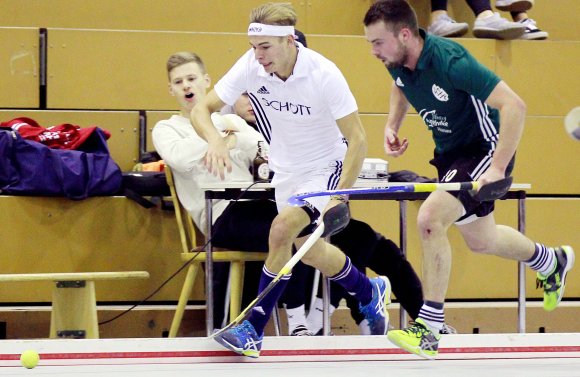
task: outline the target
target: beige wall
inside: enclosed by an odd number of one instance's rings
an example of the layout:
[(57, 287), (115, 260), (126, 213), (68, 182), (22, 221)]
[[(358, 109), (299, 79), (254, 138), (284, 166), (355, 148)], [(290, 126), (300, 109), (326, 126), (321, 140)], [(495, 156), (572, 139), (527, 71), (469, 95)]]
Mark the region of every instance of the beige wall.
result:
[[(242, 34), (190, 33), (49, 29), (47, 108), (165, 110), (175, 108), (173, 100), (167, 93), (167, 77), (164, 67), (168, 56), (176, 51), (191, 50), (202, 56), (215, 83), (248, 48), (246, 36)], [(527, 41), (504, 42), (492, 40), (458, 39), (476, 58), (503, 78), (528, 103), (528, 116), (562, 116), (580, 102), (580, 77), (574, 73), (576, 61), (580, 59), (580, 41), (568, 42), (549, 42), (543, 45)], [(392, 80), (382, 65), (371, 56), (368, 42), (361, 36), (310, 36), (308, 45), (335, 62), (345, 75), (357, 100), (361, 113), (386, 113), (388, 109), (388, 93)], [(549, 61), (537, 59), (539, 50), (551, 57)], [(216, 44), (223, 47), (216, 50)]]
[[(0, 25), (21, 27), (25, 26), (36, 27), (56, 28), (142, 30), (163, 30), (205, 32), (246, 32), (251, 9), (266, 2), (262, 0), (103, 0), (92, 2), (81, 0), (3, 0), (0, 15)], [(372, 0), (290, 0), (298, 15), (298, 28), (309, 34), (362, 34), (362, 19)]]
[(39, 31), (35, 28), (5, 29), (0, 28), (0, 107), (7, 107), (22, 108), (29, 107), (34, 108), (39, 106)]
[[(3, 0), (0, 15), (0, 25), (15, 27), (75, 28), (102, 29), (198, 31), (217, 32), (243, 32), (247, 26), (249, 12), (252, 8), (265, 2), (260, 0), (104, 0), (89, 2), (82, 0)], [(372, 0), (290, 0), (299, 15), (298, 28), (309, 34), (363, 35), (362, 19)], [(528, 15), (537, 20), (540, 27), (549, 32), (551, 40), (578, 40), (579, 28), (577, 20), (580, 3), (576, 0), (557, 0), (557, 6), (551, 0), (536, 0), (533, 8)], [(464, 0), (448, 0), (448, 9), (451, 15), (459, 21), (473, 25), (474, 15)], [(423, 0), (409, 0), (417, 12), (420, 25), (425, 27), (429, 24), (430, 2)], [(502, 16), (509, 18), (509, 13), (501, 12)]]
[[(0, 237), (3, 241), (0, 247), (0, 263), (3, 273), (86, 272), (147, 270), (151, 276), (147, 280), (100, 281), (96, 283), (97, 301), (138, 301), (146, 297), (181, 266), (179, 237), (173, 213), (159, 208), (146, 209), (134, 202), (123, 197), (98, 197), (77, 201), (60, 198), (47, 198), (0, 196)], [(51, 302), (51, 282), (12, 282), (2, 284), (0, 291), (0, 302)], [(184, 277), (181, 273), (154, 297), (152, 301), (177, 300)], [(193, 299), (199, 299), (204, 287), (201, 283), (196, 290)]]
[[(564, 116), (552, 117), (531, 116), (526, 118), (526, 128), (516, 156), (516, 166), (513, 174), (516, 182), (523, 183), (530, 183), (533, 187), (528, 191), (532, 194), (573, 194), (578, 195), (580, 191), (580, 158), (574, 158), (579, 154), (580, 143), (572, 139), (565, 131), (563, 124)], [(389, 167), (391, 171), (407, 169), (429, 177), (436, 177), (436, 169), (427, 163), (433, 154), (433, 143), (431, 139), (431, 135), (418, 115), (413, 114), (408, 116), (400, 131), (400, 135), (409, 139), (409, 147), (406, 153), (398, 158), (389, 159)], [(381, 143), (386, 115), (382, 114), (363, 114), (361, 118), (365, 127), (369, 143), (368, 156), (384, 158), (383, 147)], [(547, 139), (553, 148), (547, 147)]]
[[(105, 197), (74, 201), (62, 198), (41, 198), (0, 196), (0, 223), (12, 225), (1, 227), (0, 263), (5, 273), (79, 272), (141, 270), (150, 271), (151, 277), (146, 280), (111, 281), (97, 282), (97, 301), (130, 301), (143, 299), (181, 266), (178, 233), (172, 213), (158, 208), (146, 209), (123, 197)], [(474, 254), (468, 251), (456, 230), (452, 228), (450, 237), (454, 250), (454, 259), (448, 299), (471, 299), (475, 298), (498, 299), (517, 297), (517, 263), (493, 257)], [(580, 244), (578, 228), (579, 198), (528, 199), (526, 203), (527, 220), (526, 233), (533, 239), (553, 245), (565, 243), (575, 245)], [(398, 242), (399, 236), (398, 203), (391, 201), (353, 201), (352, 217), (364, 220), (384, 235)], [(0, 302), (50, 302), (51, 283), (32, 282), (1, 283)], [(420, 202), (410, 202), (408, 206), (408, 258), (421, 275), (421, 252), (414, 222)], [(499, 222), (517, 228), (517, 206), (515, 200), (497, 202), (496, 216)], [(150, 300), (155, 301), (176, 300), (183, 280), (182, 273)], [(580, 297), (580, 274), (570, 274), (566, 297)], [(527, 277), (528, 297), (538, 298), (542, 293), (535, 289), (535, 275), (528, 270)], [(192, 299), (201, 299), (203, 295), (203, 283), (199, 280)]]
[[(449, 233), (453, 251), (453, 263), (448, 295), (448, 299), (488, 298), (517, 298), (517, 263), (495, 257), (475, 254), (468, 250), (457, 229), (452, 228)], [(558, 245), (563, 244), (578, 245), (580, 241), (578, 214), (580, 210), (580, 198), (548, 199), (526, 199), (526, 235), (539, 242), (544, 242), (550, 245)], [(398, 243), (399, 237), (399, 205), (392, 201), (352, 201), (352, 217), (358, 219), (364, 219), (375, 229)], [(418, 273), (422, 274), (421, 249), (415, 225), (415, 220), (420, 202), (408, 202), (408, 257)], [(497, 201), (495, 215), (498, 223), (517, 228), (517, 200)], [(576, 287), (580, 287), (580, 275), (571, 273), (569, 283), (566, 293), (566, 297), (577, 297), (580, 292)], [(535, 289), (535, 274), (527, 270), (527, 297), (541, 297), (541, 291)]]

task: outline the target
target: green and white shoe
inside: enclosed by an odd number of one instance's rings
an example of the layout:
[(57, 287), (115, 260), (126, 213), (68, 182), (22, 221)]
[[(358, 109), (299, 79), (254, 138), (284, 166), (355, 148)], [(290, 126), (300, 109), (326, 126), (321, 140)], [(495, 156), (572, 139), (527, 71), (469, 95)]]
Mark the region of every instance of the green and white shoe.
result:
[(553, 271), (546, 276), (538, 273), (536, 283), (537, 288), (543, 287), (544, 293), (543, 306), (546, 311), (553, 311), (559, 304), (564, 294), (566, 275), (572, 269), (575, 259), (574, 249), (570, 246), (565, 245), (555, 249), (556, 265)]
[(401, 330), (392, 330), (387, 333), (387, 336), (390, 341), (399, 347), (409, 352), (428, 359), (434, 359), (438, 354), (438, 345), (441, 335), (433, 333), (425, 322), (419, 317), (415, 322), (411, 322), (411, 326)]

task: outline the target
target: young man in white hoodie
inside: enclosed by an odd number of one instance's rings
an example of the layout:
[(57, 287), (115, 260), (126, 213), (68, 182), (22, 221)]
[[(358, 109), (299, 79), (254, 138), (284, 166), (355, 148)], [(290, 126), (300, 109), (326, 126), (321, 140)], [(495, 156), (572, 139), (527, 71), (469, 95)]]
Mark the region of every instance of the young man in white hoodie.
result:
[[(222, 181), (207, 171), (204, 165), (204, 158), (207, 151), (207, 142), (197, 135), (189, 120), (189, 114), (193, 106), (205, 96), (211, 82), (202, 60), (196, 54), (189, 52), (180, 52), (170, 56), (167, 62), (170, 94), (175, 97), (180, 107), (180, 112), (168, 119), (158, 122), (152, 132), (153, 143), (158, 153), (171, 168), (174, 176), (177, 194), (181, 203), (192, 217), (197, 227), (203, 232), (206, 228), (206, 221), (204, 193), (199, 184)], [(239, 201), (234, 203), (226, 200), (214, 200), (213, 219), (214, 229), (212, 243), (217, 248), (268, 252), (267, 237), (255, 237), (256, 234), (268, 234), (272, 220), (277, 214), (275, 202), (265, 200)], [(234, 181), (252, 181), (253, 177), (248, 168), (256, 155), (258, 141), (264, 141), (263, 137), (238, 116), (212, 114), (212, 121), (222, 129), (235, 128), (237, 132), (219, 131), (229, 149), (232, 163), (232, 170), (228, 175), (228, 179)], [(221, 327), (223, 323), (228, 271), (226, 263), (215, 263), (213, 284), (214, 298), (214, 327)], [(251, 274), (259, 276), (261, 269), (261, 263), (248, 263), (244, 289), (251, 301), (257, 290), (257, 279), (251, 279)]]

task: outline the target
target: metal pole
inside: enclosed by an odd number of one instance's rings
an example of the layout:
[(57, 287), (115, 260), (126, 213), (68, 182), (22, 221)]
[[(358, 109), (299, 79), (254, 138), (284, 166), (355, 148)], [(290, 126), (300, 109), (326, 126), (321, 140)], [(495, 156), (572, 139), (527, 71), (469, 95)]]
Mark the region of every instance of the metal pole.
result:
[[(521, 260), (518, 264), (518, 333), (526, 333), (526, 272), (525, 265)], [(526, 220), (525, 219), (526, 215), (525, 208), (525, 193), (523, 190), (521, 196), (518, 200), (518, 231), (525, 235)]]
[(212, 243), (211, 244), (212, 235), (213, 201), (211, 197), (207, 195), (211, 193), (206, 192), (206, 250), (206, 266), (205, 271), (206, 299), (206, 324), (207, 336), (210, 336), (213, 332), (213, 286), (212, 282), (213, 278)]
[(322, 279), (322, 285), (323, 307), (323, 335), (327, 336), (331, 333), (330, 310), (329, 311), (330, 305), (330, 280), (326, 276), (321, 274)]
[(39, 109), (47, 109), (47, 66), (48, 36), (46, 28), (40, 28), (39, 31)]
[[(405, 200), (399, 200), (399, 221), (400, 243), (400, 248), (402, 252), (405, 257), (407, 256), (407, 208), (408, 202)], [(407, 314), (402, 305), (401, 304), (399, 312), (399, 328), (401, 329), (405, 328), (407, 321)]]

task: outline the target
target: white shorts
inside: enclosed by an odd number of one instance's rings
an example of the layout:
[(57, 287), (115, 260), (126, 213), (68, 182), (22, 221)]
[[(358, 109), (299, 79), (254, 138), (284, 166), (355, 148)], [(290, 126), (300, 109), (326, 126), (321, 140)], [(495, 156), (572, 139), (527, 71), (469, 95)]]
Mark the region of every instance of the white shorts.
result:
[[(301, 193), (336, 189), (342, 171), (343, 161), (332, 161), (325, 167), (311, 171), (296, 173), (275, 173), (272, 184), (275, 189), (275, 196), (278, 212), (279, 212), (288, 205), (288, 199), (292, 196)], [(306, 199), (310, 205), (318, 210), (319, 214), (323, 213), (330, 199), (330, 196), (320, 196)]]

